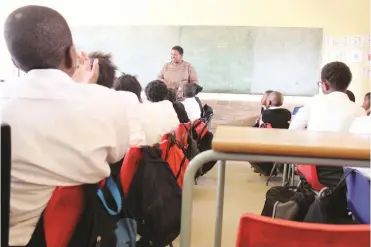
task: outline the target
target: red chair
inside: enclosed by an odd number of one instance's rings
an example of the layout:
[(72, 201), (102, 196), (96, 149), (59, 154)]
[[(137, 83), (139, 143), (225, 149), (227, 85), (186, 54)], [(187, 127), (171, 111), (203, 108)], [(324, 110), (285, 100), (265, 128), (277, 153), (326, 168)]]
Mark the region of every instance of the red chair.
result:
[(241, 217), (238, 233), (236, 247), (351, 247), (355, 246), (360, 247), (370, 247), (370, 225), (333, 225), (306, 223), (269, 218), (268, 217), (246, 214)]
[(319, 180), (317, 173), (317, 170), (315, 165), (299, 165), (299, 163), (296, 167), (297, 169), (297, 173), (300, 175), (302, 175), (315, 191), (321, 191), (321, 190), (326, 187), (320, 183)]

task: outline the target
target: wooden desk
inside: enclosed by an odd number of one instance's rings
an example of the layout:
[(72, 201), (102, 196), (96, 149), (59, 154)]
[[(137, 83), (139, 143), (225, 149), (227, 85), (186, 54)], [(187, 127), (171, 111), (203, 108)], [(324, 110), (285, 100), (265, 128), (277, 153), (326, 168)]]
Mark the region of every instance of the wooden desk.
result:
[(330, 133), (320, 132), (298, 131), (279, 129), (264, 129), (244, 127), (218, 126), (213, 141), (213, 149), (202, 153), (196, 156), (189, 164), (184, 177), (182, 193), (182, 212), (180, 242), (180, 247), (190, 247), (191, 231), (191, 224), (194, 178), (196, 173), (203, 164), (212, 161), (219, 160), (218, 170), (217, 203), (214, 247), (221, 247), (223, 210), (225, 173), (226, 160), (266, 162), (270, 161), (274, 162), (294, 164), (298, 163), (303, 164), (316, 164), (338, 166), (370, 167), (370, 135), (361, 135), (346, 133)]
[(370, 160), (370, 135), (362, 135), (346, 133), (319, 132), (287, 130), (281, 129), (248, 128), (244, 127), (219, 126), (214, 136), (212, 148), (214, 151), (230, 153), (242, 153), (272, 155), (283, 155), (309, 157), (334, 158)]

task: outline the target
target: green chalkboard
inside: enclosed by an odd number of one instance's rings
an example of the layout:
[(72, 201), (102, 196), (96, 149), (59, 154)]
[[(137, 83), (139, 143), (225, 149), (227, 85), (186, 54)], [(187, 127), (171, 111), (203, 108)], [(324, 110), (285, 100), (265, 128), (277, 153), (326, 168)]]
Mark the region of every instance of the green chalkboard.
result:
[(321, 61), (322, 39), (322, 29), (314, 28), (253, 27), (213, 26), (123, 26), (119, 27), (82, 27), (73, 29), (76, 46), (81, 49), (88, 51), (96, 51), (111, 52), (121, 71), (137, 75), (143, 87), (150, 81), (156, 78), (163, 65), (170, 60), (170, 50), (173, 45), (181, 45), (185, 50), (184, 59), (192, 64), (199, 76), (200, 83), (204, 88), (204, 92), (259, 94), (269, 89), (278, 90), (287, 95), (315, 95), (318, 91), (317, 82), (319, 75)]

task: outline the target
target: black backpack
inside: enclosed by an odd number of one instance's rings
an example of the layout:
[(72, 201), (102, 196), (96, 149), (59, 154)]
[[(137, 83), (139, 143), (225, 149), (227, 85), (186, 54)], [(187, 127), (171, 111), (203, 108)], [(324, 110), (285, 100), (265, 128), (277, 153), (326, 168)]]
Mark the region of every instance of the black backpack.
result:
[(264, 207), (261, 214), (262, 216), (266, 216), (274, 218), (279, 218), (289, 220), (299, 221), (303, 221), (310, 206), (314, 200), (315, 196), (313, 192), (302, 182), (300, 187), (286, 187), (278, 186), (270, 188), (267, 192)]
[(161, 158), (161, 151), (157, 144), (151, 147), (147, 146), (143, 147), (143, 155), (141, 160), (135, 173), (129, 189), (127, 201), (130, 210), (133, 214), (138, 223), (138, 233), (141, 237), (137, 243), (137, 247), (164, 247), (171, 244), (178, 236), (180, 232), (181, 208), (181, 190), (171, 169), (168, 163)]

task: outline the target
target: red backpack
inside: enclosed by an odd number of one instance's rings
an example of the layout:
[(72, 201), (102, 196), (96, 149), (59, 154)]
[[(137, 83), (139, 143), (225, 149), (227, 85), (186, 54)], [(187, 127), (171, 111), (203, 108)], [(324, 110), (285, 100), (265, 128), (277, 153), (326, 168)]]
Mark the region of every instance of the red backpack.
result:
[[(168, 162), (169, 166), (177, 180), (178, 186), (182, 189), (183, 183), (184, 174), (189, 162), (179, 145), (176, 141), (173, 133), (169, 133), (164, 135), (162, 139), (158, 145), (161, 151), (161, 156), (164, 161)], [(122, 164), (120, 173), (119, 177), (124, 194), (125, 198), (126, 198), (134, 175), (143, 156), (143, 147), (140, 146), (136, 147), (131, 147), (126, 154)]]

